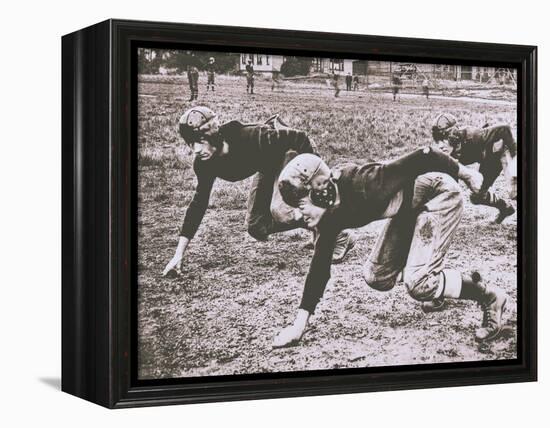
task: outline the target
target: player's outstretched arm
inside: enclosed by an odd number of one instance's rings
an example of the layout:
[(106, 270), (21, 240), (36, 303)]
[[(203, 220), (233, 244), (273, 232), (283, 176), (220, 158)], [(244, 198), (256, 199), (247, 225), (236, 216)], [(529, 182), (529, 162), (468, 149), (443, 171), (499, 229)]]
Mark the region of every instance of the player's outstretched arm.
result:
[(174, 256), (166, 266), (162, 274), (165, 276), (171, 272), (179, 274), (181, 270), (183, 257), (190, 240), (194, 237), (207, 209), (211, 192), (215, 178), (214, 176), (201, 174), (197, 174), (198, 183), (192, 200), (187, 209), (183, 223), (180, 229), (180, 238)]
[(307, 326), (310, 314), (304, 309), (299, 309), (295, 320), (293, 324), (284, 328), (274, 339), (273, 344), (273, 348), (279, 348), (293, 345), (299, 342), (305, 331)]
[(182, 269), (183, 261), (183, 257), (186, 249), (190, 241), (190, 239), (184, 236), (180, 236), (177, 248), (173, 257), (168, 263), (163, 271), (162, 275), (167, 276), (171, 272), (175, 272), (176, 274), (180, 274)]

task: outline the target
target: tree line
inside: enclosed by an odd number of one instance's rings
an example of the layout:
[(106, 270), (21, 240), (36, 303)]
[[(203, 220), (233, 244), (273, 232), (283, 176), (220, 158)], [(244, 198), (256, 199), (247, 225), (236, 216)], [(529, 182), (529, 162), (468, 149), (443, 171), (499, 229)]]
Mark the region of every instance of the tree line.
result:
[(188, 66), (195, 66), (200, 70), (204, 70), (211, 56), (215, 59), (214, 66), (216, 72), (221, 73), (231, 73), (237, 71), (237, 66), (240, 56), (239, 54), (231, 53), (200, 51), (189, 51), (160, 49), (140, 48), (138, 51), (138, 72), (146, 74), (158, 74), (160, 67), (171, 69), (176, 69), (180, 73), (187, 71)]
[[(138, 73), (143, 74), (158, 74), (161, 67), (168, 69), (176, 69), (178, 73), (182, 73), (186, 72), (189, 66), (194, 66), (201, 70), (205, 70), (210, 58), (215, 58), (214, 68), (217, 73), (236, 73), (240, 70), (238, 66), (241, 59), (240, 53), (234, 53), (199, 51), (169, 50), (164, 49), (144, 48), (138, 50)], [(311, 65), (311, 58), (303, 57), (294, 57), (286, 57), (279, 71), (285, 76), (308, 75)]]

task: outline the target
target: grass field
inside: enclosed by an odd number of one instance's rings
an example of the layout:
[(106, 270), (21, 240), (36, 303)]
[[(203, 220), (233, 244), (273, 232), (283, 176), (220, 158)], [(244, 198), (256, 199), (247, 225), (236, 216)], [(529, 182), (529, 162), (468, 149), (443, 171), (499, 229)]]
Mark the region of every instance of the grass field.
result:
[[(359, 240), (347, 262), (332, 267), (332, 279), (299, 347), (271, 350), (271, 341), (278, 331), (294, 319), (312, 252), (302, 248), (307, 237), (306, 231), (293, 231), (272, 236), (267, 242), (256, 242), (247, 236), (244, 222), (249, 180), (234, 184), (217, 180), (205, 219), (187, 251), (182, 276), (164, 279), (160, 273), (172, 256), (178, 240), (178, 229), (195, 186), (191, 154), (177, 134), (177, 122), (184, 109), (192, 106), (184, 79), (157, 78), (139, 83), (138, 184), (139, 213), (138, 302), (139, 377), (145, 379), (393, 365), (504, 359), (516, 358), (516, 215), (509, 218), (501, 225), (492, 224), (497, 210), (469, 204), (465, 190), (465, 215), (447, 257), (448, 266), (468, 271), (477, 269), (486, 280), (503, 288), (510, 297), (504, 319), (508, 327), (500, 339), (482, 347), (474, 342), (473, 331), (481, 322), (481, 311), (475, 304), (463, 301), (450, 302), (445, 312), (425, 315), (400, 283), (386, 294), (370, 289), (362, 279), (361, 268), (384, 222), (378, 221), (356, 231)], [(427, 100), (417, 95), (403, 96), (399, 102), (392, 102), (390, 93), (345, 92), (335, 99), (331, 90), (286, 82), (283, 88), (272, 93), (269, 82), (258, 78), (255, 96), (246, 95), (244, 78), (218, 76), (216, 93), (204, 93), (205, 80), (200, 82), (199, 104), (208, 106), (219, 114), (221, 121), (236, 119), (246, 122), (263, 121), (276, 112), (291, 126), (307, 131), (330, 166), (350, 161), (359, 163), (391, 159), (430, 142), (430, 127), (435, 114), (449, 110), (465, 123), (481, 126), (486, 123), (507, 122), (516, 130), (516, 106), (512, 102), (442, 98)], [(497, 193), (505, 194), (502, 176), (496, 183)]]

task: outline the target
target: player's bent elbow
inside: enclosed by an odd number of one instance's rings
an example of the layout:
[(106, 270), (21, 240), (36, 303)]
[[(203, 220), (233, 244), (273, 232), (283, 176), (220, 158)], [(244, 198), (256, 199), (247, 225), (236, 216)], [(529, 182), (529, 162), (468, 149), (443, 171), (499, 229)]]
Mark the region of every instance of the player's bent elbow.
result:
[(282, 211), (280, 206), (277, 204), (272, 203), (270, 207), (270, 212), (273, 219), (276, 223), (284, 223), (287, 219), (286, 213)]
[(295, 209), (285, 204), (280, 197), (278, 198), (274, 198), (270, 206), (270, 213), (275, 223), (282, 224), (290, 224), (297, 220), (297, 214)]

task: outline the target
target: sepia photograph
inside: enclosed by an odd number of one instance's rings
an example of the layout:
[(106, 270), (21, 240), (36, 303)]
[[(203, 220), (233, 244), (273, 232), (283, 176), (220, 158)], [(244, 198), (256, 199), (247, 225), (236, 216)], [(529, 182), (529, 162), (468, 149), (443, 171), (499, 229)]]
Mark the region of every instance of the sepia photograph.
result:
[(154, 380), (506, 360), (517, 359), (518, 277), (517, 198), (518, 69), (484, 65), (395, 62), (365, 59), (285, 56), (262, 52), (222, 52), (137, 47), (137, 379)]

